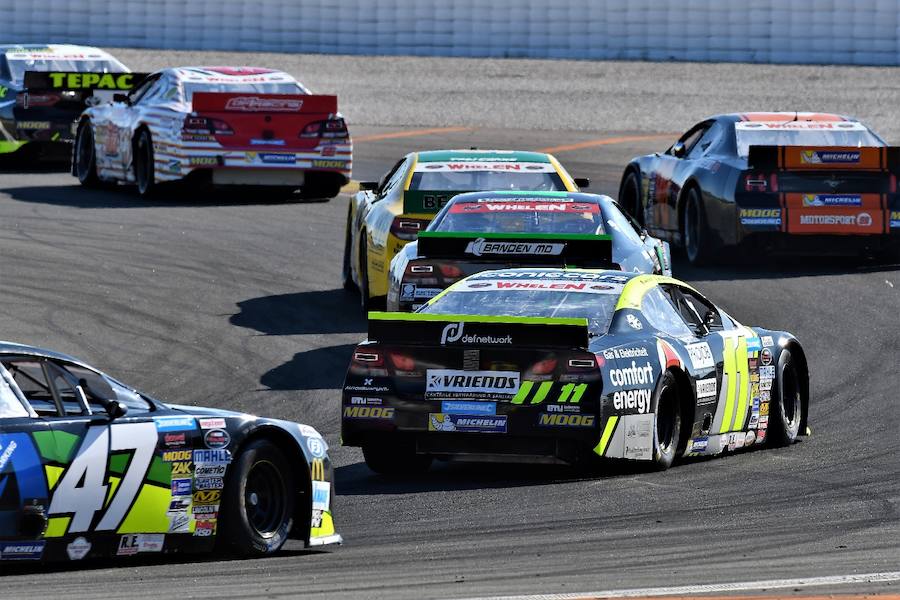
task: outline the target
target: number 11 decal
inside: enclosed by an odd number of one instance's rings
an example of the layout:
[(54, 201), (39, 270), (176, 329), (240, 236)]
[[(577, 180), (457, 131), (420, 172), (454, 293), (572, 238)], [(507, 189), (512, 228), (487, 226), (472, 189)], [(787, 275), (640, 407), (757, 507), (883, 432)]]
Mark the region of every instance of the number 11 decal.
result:
[(154, 455), (158, 435), (154, 422), (114, 424), (108, 427), (89, 427), (75, 457), (54, 491), (48, 513), (52, 516), (72, 514), (69, 533), (88, 531), (97, 511), (102, 510), (108, 493), (107, 468), (110, 452), (134, 451), (126, 472), (95, 530), (114, 530), (118, 528), (139, 491)]

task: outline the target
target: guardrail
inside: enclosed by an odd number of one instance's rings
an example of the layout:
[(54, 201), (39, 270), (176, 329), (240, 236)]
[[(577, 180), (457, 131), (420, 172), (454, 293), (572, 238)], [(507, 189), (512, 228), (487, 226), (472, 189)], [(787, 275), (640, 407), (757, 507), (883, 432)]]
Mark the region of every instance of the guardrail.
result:
[(434, 55), (439, 56), (665, 60), (900, 65), (900, 0), (255, 0), (29, 0), (0, 0), (4, 43), (66, 42), (117, 47), (293, 52), (297, 53)]

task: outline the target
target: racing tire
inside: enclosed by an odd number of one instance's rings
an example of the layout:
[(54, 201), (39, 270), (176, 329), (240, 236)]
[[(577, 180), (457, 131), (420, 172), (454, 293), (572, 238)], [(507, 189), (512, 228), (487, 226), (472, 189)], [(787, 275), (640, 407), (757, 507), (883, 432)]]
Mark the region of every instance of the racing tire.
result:
[(702, 203), (700, 193), (696, 187), (692, 187), (688, 192), (683, 216), (682, 233), (684, 249), (690, 263), (696, 266), (701, 266), (709, 264), (713, 261), (714, 248)]
[(358, 289), (352, 278), (352, 270), (351, 259), (352, 247), (351, 224), (349, 215), (345, 237), (344, 252), (342, 266), (342, 285), (344, 290), (351, 291)]
[(273, 554), (281, 548), (287, 539), (293, 525), (296, 499), (296, 483), (294, 471), (281, 451), (267, 439), (257, 439), (250, 442), (241, 451), (230, 467), (222, 497), (218, 539), (227, 549), (241, 556), (261, 556)]
[(362, 449), (365, 462), (369, 469), (378, 474), (395, 476), (420, 474), (428, 470), (433, 460), (429, 455), (416, 454), (411, 444), (402, 442), (386, 443), (382, 441), (379, 443), (363, 445)]
[(655, 407), (656, 422), (653, 449), (652, 469), (660, 471), (666, 470), (673, 464), (679, 447), (682, 421), (681, 414), (681, 405), (678, 394), (679, 390), (675, 377), (671, 372), (665, 371), (657, 386), (653, 403)]
[(74, 147), (73, 165), (76, 176), (82, 186), (89, 188), (96, 188), (101, 187), (102, 183), (97, 173), (95, 147), (92, 128), (87, 121), (83, 121), (79, 125), (76, 136)]
[(155, 160), (151, 135), (146, 129), (139, 130), (139, 132), (134, 144), (134, 156), (133, 160), (135, 179), (138, 192), (141, 197), (148, 198), (153, 196), (157, 189), (157, 185), (155, 181)]
[(803, 402), (799, 374), (789, 350), (783, 349), (780, 355), (776, 370), (776, 376), (772, 390), (767, 431), (767, 444), (772, 447), (781, 447), (791, 445), (797, 438), (802, 420)]
[(621, 205), (628, 214), (630, 215), (644, 228), (645, 222), (640, 192), (641, 188), (639, 175), (632, 170), (626, 177), (622, 187), (622, 192)]

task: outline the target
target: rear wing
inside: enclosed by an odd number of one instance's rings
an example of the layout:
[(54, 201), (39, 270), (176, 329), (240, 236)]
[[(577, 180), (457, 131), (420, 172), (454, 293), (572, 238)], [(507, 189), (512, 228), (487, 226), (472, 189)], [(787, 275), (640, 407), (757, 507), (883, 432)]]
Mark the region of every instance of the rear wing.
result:
[(550, 318), (479, 316), (467, 315), (443, 315), (419, 313), (372, 312), (368, 314), (368, 340), (385, 344), (457, 347), (463, 349), (482, 347), (525, 347), (578, 349), (588, 349), (588, 319), (576, 318)]
[(607, 267), (612, 265), (612, 237), (608, 235), (497, 233), (435, 232), (424, 231), (418, 235), (418, 255), (428, 258), (445, 258), (495, 261), (505, 263), (512, 262), (524, 264), (533, 263), (567, 266), (594, 267)]
[(842, 170), (883, 171), (900, 172), (900, 147), (845, 147), (823, 146), (819, 147), (809, 146), (758, 146), (750, 145), (748, 153), (748, 164), (750, 168), (764, 170), (825, 170), (829, 171)]
[(72, 92), (72, 98), (65, 99), (80, 99), (84, 105), (88, 106), (103, 102), (111, 102), (115, 93), (126, 93), (133, 89), (150, 74), (144, 73), (121, 72), (111, 73), (79, 72), (44, 72), (26, 71), (23, 80), (26, 95), (25, 102), (27, 108), (27, 95), (38, 95), (50, 93)]
[(192, 109), (197, 112), (272, 113), (315, 114), (333, 114), (337, 112), (337, 96), (331, 95), (275, 94), (231, 93), (195, 92), (192, 97)]

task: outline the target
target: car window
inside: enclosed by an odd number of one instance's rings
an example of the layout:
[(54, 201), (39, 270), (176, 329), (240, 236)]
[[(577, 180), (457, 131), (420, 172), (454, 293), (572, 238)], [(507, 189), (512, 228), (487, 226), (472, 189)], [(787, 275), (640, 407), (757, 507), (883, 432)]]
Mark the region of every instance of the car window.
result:
[(50, 377), (50, 380), (58, 395), (65, 415), (77, 415), (86, 414), (76, 391), (77, 381), (63, 369), (54, 363), (47, 361), (47, 372)]
[(14, 391), (9, 382), (12, 378), (2, 365), (0, 365), (0, 418), (28, 417), (30, 413), (20, 400)]
[(679, 287), (677, 288), (683, 298), (683, 300), (693, 311), (693, 313), (698, 314), (703, 321), (705, 327), (711, 331), (720, 331), (724, 329), (723, 320), (722, 315), (716, 307), (706, 299), (690, 289)]
[(652, 326), (661, 331), (675, 337), (691, 336), (693, 333), (665, 293), (658, 286), (650, 289), (644, 296), (641, 303), (641, 310), (644, 317)]
[(129, 97), (132, 104), (138, 104), (141, 100), (161, 77), (157, 75), (148, 77), (143, 83), (129, 93)]
[(603, 206), (603, 212), (609, 226), (608, 229), (618, 231), (625, 237), (638, 244), (643, 244), (642, 234), (643, 230), (634, 218), (624, 212), (617, 203), (612, 202)]
[(702, 157), (710, 148), (717, 144), (724, 130), (724, 126), (719, 121), (713, 121), (711, 126), (707, 129), (689, 151), (687, 155), (688, 158), (695, 159)]
[[(685, 156), (689, 155), (693, 148), (703, 135), (712, 122), (703, 122), (695, 126), (686, 132), (678, 141), (682, 143), (685, 148)], [(669, 150), (670, 155), (674, 146), (674, 145)]]
[(158, 78), (148, 84), (150, 85), (146, 89), (135, 102), (137, 104), (151, 104), (157, 100), (161, 95), (161, 93), (165, 87), (165, 82), (163, 78)]
[[(698, 336), (705, 335), (710, 329), (722, 330), (721, 316), (713, 305), (698, 295), (685, 288), (679, 286), (666, 284), (661, 287), (689, 328)], [(709, 311), (712, 311), (712, 327), (707, 327), (705, 320)]]
[(429, 231), (452, 231), (494, 233), (549, 233), (594, 235), (607, 233), (602, 220), (603, 215), (598, 204), (590, 202), (572, 202), (528, 197), (524, 194), (522, 200), (508, 200), (504, 198), (452, 202), (447, 210), (442, 211), (429, 227)]
[(59, 366), (64, 369), (72, 380), (81, 387), (93, 413), (105, 412), (108, 401), (112, 400), (121, 402), (127, 406), (129, 415), (148, 412), (151, 406), (135, 392), (127, 388), (118, 382), (97, 372), (78, 365), (70, 364), (63, 364)]
[(399, 186), (404, 181), (407, 174), (407, 170), (408, 160), (404, 159), (397, 165), (388, 178), (384, 180), (383, 186), (380, 187), (380, 195), (385, 196), (389, 194)]
[(12, 358), (3, 360), (2, 363), (34, 411), (43, 416), (59, 416), (59, 412), (48, 380), (40, 360), (31, 358), (23, 359), (16, 359)]

